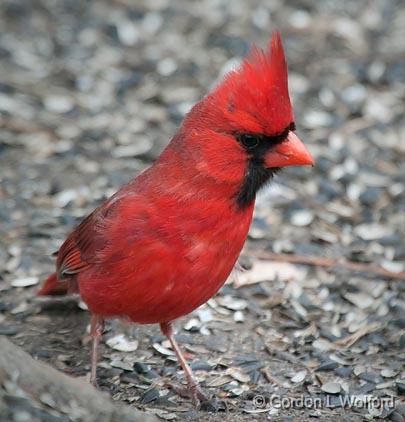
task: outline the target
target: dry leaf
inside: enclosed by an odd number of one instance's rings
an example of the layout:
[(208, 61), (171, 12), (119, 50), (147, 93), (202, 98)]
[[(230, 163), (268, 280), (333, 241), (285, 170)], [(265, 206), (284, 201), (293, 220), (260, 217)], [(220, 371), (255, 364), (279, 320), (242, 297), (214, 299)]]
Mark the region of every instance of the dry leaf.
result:
[(302, 279), (306, 272), (305, 270), (289, 263), (283, 262), (259, 260), (255, 261), (251, 269), (235, 274), (233, 284), (235, 288), (247, 285), (258, 283), (265, 281), (271, 281), (278, 277), (282, 281), (288, 281), (294, 279)]

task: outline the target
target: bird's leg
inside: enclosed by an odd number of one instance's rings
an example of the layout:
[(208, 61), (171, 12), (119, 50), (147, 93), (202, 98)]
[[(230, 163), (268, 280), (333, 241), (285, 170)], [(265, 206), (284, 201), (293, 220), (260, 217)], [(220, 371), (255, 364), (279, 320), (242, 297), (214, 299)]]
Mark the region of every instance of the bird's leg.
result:
[(174, 333), (173, 326), (171, 322), (167, 322), (165, 323), (161, 323), (160, 326), (162, 332), (168, 339), (173, 349), (184, 372), (186, 378), (187, 384), (187, 391), (180, 390), (177, 392), (181, 395), (191, 397), (193, 404), (197, 407), (199, 406), (200, 402), (207, 401), (208, 397), (204, 394), (195, 378), (193, 373), (190, 367), (186, 361), (181, 350), (178, 345), (174, 337)]
[(101, 337), (103, 333), (104, 327), (104, 320), (100, 315), (96, 314), (92, 314), (91, 318), (90, 329), (90, 334), (92, 338), (91, 363), (91, 368), (90, 381), (93, 386), (97, 387), (97, 375), (96, 373), (98, 357), (98, 349)]

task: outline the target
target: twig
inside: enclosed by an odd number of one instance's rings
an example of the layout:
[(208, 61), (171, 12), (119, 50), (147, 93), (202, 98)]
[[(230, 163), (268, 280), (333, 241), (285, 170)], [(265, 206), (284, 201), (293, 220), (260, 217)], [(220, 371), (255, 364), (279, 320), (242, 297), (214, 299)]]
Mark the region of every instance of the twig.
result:
[(334, 343), (339, 346), (346, 348), (349, 348), (361, 338), (368, 334), (376, 331), (383, 327), (382, 326), (379, 322), (374, 322), (370, 324), (360, 328), (354, 333), (348, 336), (341, 339), (336, 340)]
[[(24, 399), (24, 410), (30, 412), (30, 408), (37, 416), (40, 409), (44, 416), (44, 420), (70, 420), (91, 422), (106, 421), (149, 422), (158, 422), (157, 417), (150, 413), (142, 412), (131, 407), (113, 402), (106, 394), (99, 391), (89, 384), (78, 379), (73, 378), (62, 373), (44, 363), (35, 360), (19, 347), (10, 342), (6, 337), (0, 335), (0, 420), (13, 420), (10, 414), (12, 403), (19, 403)], [(10, 411), (1, 408), (3, 403), (10, 403)], [(31, 416), (30, 420), (38, 420), (38, 417)], [(7, 413), (3, 419), (2, 409)], [(2, 398), (7, 394), (7, 402)], [(59, 414), (57, 418), (54, 413)]]
[(285, 254), (268, 252), (260, 252), (259, 254), (255, 254), (255, 257), (275, 261), (314, 266), (328, 268), (342, 268), (350, 271), (361, 272), (397, 280), (405, 280), (405, 272), (393, 272), (377, 266), (349, 261), (340, 261), (336, 259), (320, 257), (289, 254)]

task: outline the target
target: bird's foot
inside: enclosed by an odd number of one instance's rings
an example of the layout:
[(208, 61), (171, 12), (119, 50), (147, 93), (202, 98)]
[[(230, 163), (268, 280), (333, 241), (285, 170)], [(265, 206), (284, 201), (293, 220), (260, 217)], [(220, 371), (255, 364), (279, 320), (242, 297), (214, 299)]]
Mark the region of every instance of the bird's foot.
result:
[(99, 390), (100, 388), (100, 387), (97, 381), (97, 378), (94, 378), (90, 377), (90, 384), (95, 388)]
[(182, 387), (172, 386), (173, 390), (180, 396), (186, 398), (190, 398), (193, 404), (196, 408), (200, 408), (201, 403), (209, 401), (209, 397), (204, 393), (200, 386), (195, 382), (191, 382), (193, 383), (188, 383), (186, 387)]

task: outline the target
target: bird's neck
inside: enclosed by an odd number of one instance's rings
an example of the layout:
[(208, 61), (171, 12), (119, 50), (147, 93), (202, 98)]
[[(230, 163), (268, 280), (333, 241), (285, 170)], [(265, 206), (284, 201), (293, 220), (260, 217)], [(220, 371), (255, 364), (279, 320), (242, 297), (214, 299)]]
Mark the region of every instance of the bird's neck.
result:
[[(236, 209), (240, 208), (238, 201), (238, 194), (243, 186), (243, 179), (244, 169), (230, 169), (225, 166), (214, 167), (214, 164), (209, 160), (205, 160), (195, 151), (188, 151), (183, 140), (174, 138), (151, 168), (150, 172), (154, 174), (154, 178), (160, 179), (159, 189), (162, 194), (168, 194), (186, 202), (191, 200), (223, 202)], [(253, 194), (251, 200), (244, 209), (253, 208), (255, 198)]]
[(193, 143), (182, 137), (180, 132), (170, 143), (151, 169), (152, 173), (157, 174), (157, 178), (162, 181), (158, 188), (176, 197), (181, 201), (185, 199), (187, 201), (193, 199), (218, 202), (222, 201), (234, 208), (240, 213), (251, 213), (253, 209), (257, 192), (270, 180), (279, 169), (264, 169), (262, 161), (253, 159), (246, 161), (237, 159), (229, 160), (216, 154), (212, 157), (206, 157), (203, 151), (191, 147)]

